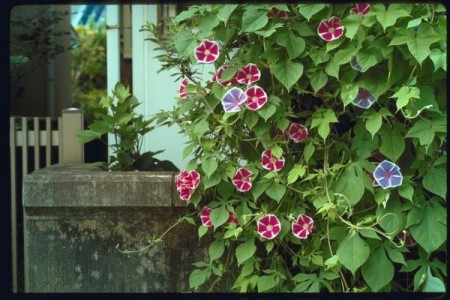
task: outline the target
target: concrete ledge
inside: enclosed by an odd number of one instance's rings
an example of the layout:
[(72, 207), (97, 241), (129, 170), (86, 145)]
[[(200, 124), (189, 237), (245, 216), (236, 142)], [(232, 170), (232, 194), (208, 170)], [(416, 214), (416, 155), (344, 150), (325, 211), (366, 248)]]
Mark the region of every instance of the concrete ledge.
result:
[(176, 191), (175, 178), (177, 172), (110, 172), (101, 170), (97, 164), (68, 164), (53, 166), (39, 170), (25, 177), (23, 185), (23, 207), (119, 207), (123, 206), (146, 207), (186, 207), (185, 203), (178, 198)]

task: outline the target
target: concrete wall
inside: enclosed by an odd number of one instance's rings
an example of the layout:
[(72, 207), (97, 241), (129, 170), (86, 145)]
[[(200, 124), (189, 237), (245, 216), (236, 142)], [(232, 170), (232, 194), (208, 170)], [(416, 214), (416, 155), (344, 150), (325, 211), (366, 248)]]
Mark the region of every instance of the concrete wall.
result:
[(176, 227), (165, 236), (162, 242), (138, 253), (124, 254), (117, 249), (128, 250), (140, 249), (145, 246), (148, 239), (154, 236), (159, 236), (179, 218), (190, 211), (183, 202), (177, 198), (173, 172), (112, 172), (100, 171), (95, 164), (76, 164), (63, 166), (58, 165), (36, 171), (25, 178), (23, 203), (25, 215), (25, 292), (183, 292), (188, 291), (188, 279), (194, 262), (207, 259), (207, 240), (198, 241), (197, 227), (184, 222)]

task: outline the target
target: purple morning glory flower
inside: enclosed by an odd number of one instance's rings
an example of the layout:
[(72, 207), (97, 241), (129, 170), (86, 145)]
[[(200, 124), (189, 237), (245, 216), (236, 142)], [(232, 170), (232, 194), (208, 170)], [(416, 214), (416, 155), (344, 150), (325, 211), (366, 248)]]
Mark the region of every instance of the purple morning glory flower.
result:
[(376, 100), (375, 98), (370, 92), (363, 88), (359, 88), (357, 97), (353, 100), (352, 104), (356, 106), (364, 109), (368, 109)]
[(358, 63), (356, 59), (356, 57), (353, 57), (350, 62), (351, 67), (355, 70), (359, 72), (364, 72), (368, 69), (366, 68), (364, 68), (360, 65)]
[(396, 187), (401, 185), (403, 177), (398, 166), (390, 161), (384, 160), (376, 167), (374, 173), (373, 171), (373, 176), (378, 184), (384, 189), (392, 187)]
[(246, 103), (247, 98), (246, 94), (239, 88), (235, 87), (233, 87), (223, 96), (222, 100), (222, 104), (226, 112), (237, 112), (241, 110), (240, 106), (239, 105), (244, 103), (245, 101)]

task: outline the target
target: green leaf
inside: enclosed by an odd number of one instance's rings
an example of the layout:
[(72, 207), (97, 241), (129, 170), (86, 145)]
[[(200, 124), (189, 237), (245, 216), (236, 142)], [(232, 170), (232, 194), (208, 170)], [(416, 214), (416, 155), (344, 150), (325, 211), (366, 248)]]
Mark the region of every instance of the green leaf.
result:
[(311, 158), (315, 151), (315, 147), (313, 143), (314, 142), (309, 142), (305, 147), (303, 153), (305, 160), (305, 161), (307, 164), (310, 158)]
[(367, 130), (371, 133), (372, 137), (372, 139), (381, 127), (382, 123), (382, 115), (376, 112), (370, 115), (370, 116), (367, 120), (365, 126)]
[(212, 32), (214, 28), (218, 26), (220, 22), (216, 15), (207, 15), (200, 17), (198, 20), (198, 27), (201, 31), (205, 33)]
[(205, 190), (220, 183), (222, 179), (221, 174), (218, 172), (216, 172), (211, 175), (213, 176), (203, 178), (202, 180), (204, 187)]
[(193, 132), (197, 138), (199, 138), (203, 137), (204, 133), (209, 129), (209, 124), (207, 120), (205, 119), (201, 119), (199, 122), (194, 125)]
[(430, 54), (430, 58), (433, 62), (434, 66), (434, 70), (435, 72), (440, 68), (442, 68), (445, 72), (447, 69), (447, 54), (446, 52), (442, 52), (439, 48), (435, 48), (431, 50)]
[(440, 293), (445, 293), (446, 289), (444, 284), (439, 278), (432, 276), (430, 266), (428, 266), (425, 284), (423, 290), (423, 292)]
[(372, 10), (376, 17), (378, 21), (382, 26), (384, 30), (388, 27), (395, 25), (398, 19), (404, 17), (409, 16), (410, 9), (409, 5), (405, 4), (389, 4), (387, 11), (383, 4), (374, 5)]
[(256, 112), (266, 121), (272, 116), (275, 114), (276, 110), (276, 106), (272, 104), (267, 103), (260, 109)]
[(437, 249), (446, 241), (447, 231), (446, 226), (439, 222), (436, 218), (437, 215), (436, 208), (428, 204), (424, 207), (423, 212), (423, 217), (420, 223), (412, 225), (410, 228), (411, 233), (413, 237), (425, 250), (429, 254), (430, 254)]
[(409, 131), (405, 137), (410, 138), (415, 138), (419, 139), (420, 144), (425, 146), (427, 150), (427, 147), (433, 142), (434, 136), (436, 132), (442, 132), (446, 133), (446, 126), (447, 124), (446, 117), (442, 116), (442, 117), (435, 118), (431, 120), (427, 119), (419, 119)]
[(348, 201), (349, 206), (353, 206), (357, 204), (361, 199), (364, 193), (364, 183), (362, 178), (358, 177), (354, 166), (350, 165), (342, 172), (335, 182), (333, 186), (333, 190), (337, 193), (344, 195)]
[(384, 59), (380, 48), (373, 46), (375, 47), (368, 46), (370, 47), (362, 47), (358, 52), (356, 56), (356, 61), (357, 59), (358, 64), (365, 68), (369, 68), (377, 64)]
[(447, 170), (443, 168), (439, 168), (431, 167), (426, 173), (423, 179), (423, 184), (424, 188), (433, 193), (437, 195), (438, 195), (444, 199), (446, 199), (447, 185)]
[(411, 101), (411, 99), (420, 99), (420, 92), (419, 88), (415, 87), (412, 87), (404, 86), (401, 88), (393, 95), (389, 98), (397, 98), (396, 102), (397, 112)]
[(202, 225), (200, 227), (199, 225), (198, 232), (199, 239), (207, 233), (208, 229), (208, 227), (206, 227)]
[(401, 156), (405, 149), (405, 144), (403, 135), (395, 127), (393, 131), (387, 128), (389, 127), (384, 127), (380, 130), (381, 144), (379, 149), (381, 154), (382, 154), (388, 158), (392, 161), (397, 161), (400, 156)]
[(253, 239), (252, 239), (240, 244), (236, 249), (235, 253), (238, 265), (239, 266), (244, 262), (246, 261), (254, 255), (256, 251), (256, 247)]
[(398, 189), (399, 195), (404, 198), (409, 200), (412, 201), (412, 198), (414, 194), (414, 189), (411, 185), (407, 184), (402, 184)]
[(252, 187), (251, 191), (254, 199), (256, 201), (262, 193), (266, 191), (267, 189), (271, 184), (271, 182), (270, 181), (262, 182), (264, 181), (259, 181), (257, 184), (255, 183)]
[(277, 201), (278, 203), (281, 200), (286, 192), (286, 186), (283, 185), (275, 182), (268, 188), (267, 187), (266, 193), (269, 197)]
[(225, 23), (227, 23), (227, 21), (230, 16), (233, 12), (238, 6), (237, 4), (221, 4), (219, 10), (217, 14), (217, 18), (221, 21)]
[(227, 221), (229, 217), (229, 213), (225, 206), (223, 205), (216, 208), (212, 209), (210, 216), (211, 221), (215, 229), (223, 224)]
[(194, 48), (198, 46), (198, 42), (197, 41), (193, 35), (189, 30), (184, 30), (177, 32), (174, 37), (174, 43), (179, 57), (183, 58), (184, 57), (189, 57), (193, 54), (194, 50)]
[(339, 244), (336, 254), (339, 258), (339, 260), (342, 264), (345, 267), (352, 272), (353, 275), (355, 275), (356, 270), (366, 262), (370, 254), (370, 250), (368, 245), (361, 239), (357, 233), (353, 234), (348, 234)]
[(324, 71), (330, 76), (332, 76), (339, 80), (339, 75), (340, 65), (337, 63), (336, 63), (334, 59), (330, 59), (332, 60), (329, 60), (325, 67)]
[(349, 63), (353, 57), (357, 54), (358, 50), (356, 43), (352, 42), (350, 44), (345, 47), (346, 48), (341, 49), (334, 54), (333, 61), (338, 65)]
[(243, 13), (242, 18), (242, 23), (241, 30), (244, 32), (252, 32), (258, 30), (262, 28), (268, 23), (267, 12), (263, 10), (258, 10), (254, 8), (250, 8), (252, 9), (248, 9)]
[(301, 54), (302, 54), (305, 48), (305, 42), (303, 38), (295, 36), (291, 30), (282, 30), (284, 31), (277, 32), (275, 41), (279, 45), (285, 48), (290, 58), (293, 59), (297, 57)]
[(214, 261), (215, 259), (220, 258), (223, 254), (225, 249), (224, 240), (214, 240), (210, 245), (209, 250), (209, 254), (210, 262)]
[(381, 239), (374, 230), (372, 230), (367, 228), (363, 228), (359, 230), (358, 230), (361, 235), (368, 238), (374, 239), (381, 240)]
[(258, 293), (261, 293), (269, 290), (275, 287), (276, 286), (275, 275), (273, 274), (271, 275), (264, 275), (258, 278), (257, 286), (258, 288)]
[(210, 156), (206, 158), (202, 165), (202, 168), (208, 178), (209, 177), (217, 170), (218, 165), (215, 158), (211, 156)]
[(77, 138), (78, 136), (79, 142), (83, 144), (100, 138), (100, 135), (96, 132), (92, 130), (83, 130), (76, 133)]
[(323, 9), (327, 5), (323, 4), (299, 4), (298, 6), (298, 10), (301, 15), (302, 15), (309, 21), (311, 17)]
[[(396, 45), (407, 44), (408, 49), (415, 59), (421, 64), (430, 54), (430, 45), (436, 42), (441, 40), (443, 37), (435, 31), (431, 25), (427, 23), (421, 23), (417, 32), (413, 29), (402, 30), (398, 30), (395, 37), (392, 40), (389, 45)], [(435, 58), (437, 53), (435, 52)]]
[(311, 128), (319, 127), (318, 128), (318, 132), (321, 137), (325, 140), (329, 134), (330, 130), (330, 123), (337, 123), (338, 121), (337, 119), (334, 111), (330, 109), (320, 109), (315, 112), (312, 119)]
[(345, 33), (344, 31), (345, 36), (351, 40), (355, 35), (361, 23), (361, 17), (358, 15), (351, 15), (351, 14), (344, 18), (341, 23), (344, 27), (345, 29)]
[(190, 274), (189, 279), (189, 285), (190, 289), (197, 287), (201, 285), (206, 281), (210, 274), (209, 270), (207, 269), (196, 269)]
[(341, 98), (344, 105), (344, 107), (345, 107), (354, 101), (358, 94), (359, 88), (357, 85), (351, 84), (343, 84), (341, 88)]
[(319, 71), (314, 72), (309, 76), (310, 80), (310, 83), (316, 93), (323, 87), (325, 86), (328, 81), (328, 76), (321, 70)]
[(290, 184), (294, 183), (299, 177), (302, 178), (306, 171), (306, 166), (297, 164), (296, 164), (294, 166), (288, 174), (288, 182), (286, 183)]
[(398, 250), (390, 247), (388, 243), (385, 243), (384, 245), (384, 249), (385, 249), (391, 261), (402, 264), (405, 266), (407, 266), (407, 264), (405, 260), (404, 259), (402, 252), (401, 252)]
[(303, 64), (299, 62), (293, 62), (287, 57), (279, 59), (280, 61), (271, 67), (271, 71), (278, 81), (280, 81), (283, 86), (289, 91), (294, 84), (298, 81), (303, 73)]
[(391, 261), (387, 257), (383, 248), (384, 247), (379, 247), (370, 257), (366, 263), (361, 267), (362, 276), (373, 292), (378, 292), (382, 288), (392, 281), (394, 274), (394, 267)]
[(430, 45), (442, 39), (443, 37), (437, 33), (435, 31), (431, 25), (427, 23), (422, 23), (417, 31), (415, 38), (407, 43), (408, 48), (410, 52), (416, 59), (420, 65), (430, 54)]

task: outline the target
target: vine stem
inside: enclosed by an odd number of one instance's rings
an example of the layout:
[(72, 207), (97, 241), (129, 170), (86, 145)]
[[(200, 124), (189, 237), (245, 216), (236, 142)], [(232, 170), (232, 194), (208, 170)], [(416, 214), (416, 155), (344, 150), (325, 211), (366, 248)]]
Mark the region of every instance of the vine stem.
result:
[(141, 248), (137, 250), (122, 250), (119, 248), (119, 244), (116, 245), (116, 249), (120, 252), (124, 254), (138, 253), (143, 251), (147, 249), (156, 244), (155, 240), (162, 240), (163, 237), (175, 227), (184, 221), (185, 221), (186, 217), (194, 215), (196, 212), (196, 211), (192, 213), (179, 219), (167, 229), (164, 231), (160, 237), (152, 240), (148, 245)]

